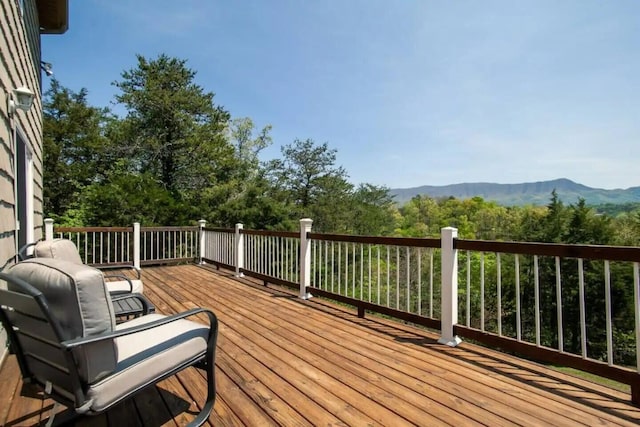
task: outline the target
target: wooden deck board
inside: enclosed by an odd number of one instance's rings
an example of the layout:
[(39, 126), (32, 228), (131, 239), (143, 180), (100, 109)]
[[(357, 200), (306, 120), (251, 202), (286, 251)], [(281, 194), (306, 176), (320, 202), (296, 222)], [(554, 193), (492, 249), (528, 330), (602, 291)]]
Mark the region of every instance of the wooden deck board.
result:
[[(617, 425), (630, 426), (640, 424), (640, 409), (630, 405), (628, 395), (488, 349), (465, 343), (456, 348), (437, 345), (435, 336), (426, 331), (375, 317), (358, 319), (354, 311), (320, 300), (303, 301), (278, 288), (260, 286), (248, 279), (237, 280), (228, 272), (219, 272), (193, 265), (145, 268), (143, 274), (145, 293), (161, 313), (170, 314), (198, 306), (209, 307), (218, 315), (220, 326), (216, 366), (217, 401), (209, 424), (226, 426), (257, 425), (425, 425), (487, 425), (491, 426), (532, 425)], [(145, 426), (184, 425), (194, 418), (206, 393), (206, 380), (200, 370), (190, 368), (112, 408), (106, 415), (81, 419), (75, 425)], [(11, 355), (0, 371), (0, 425), (37, 425), (49, 416), (51, 401), (23, 389), (15, 359)]]

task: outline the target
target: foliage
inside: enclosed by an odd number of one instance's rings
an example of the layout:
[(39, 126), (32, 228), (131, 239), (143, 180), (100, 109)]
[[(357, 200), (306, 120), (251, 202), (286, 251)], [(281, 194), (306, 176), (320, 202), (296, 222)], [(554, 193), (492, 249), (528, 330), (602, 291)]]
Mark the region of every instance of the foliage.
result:
[(596, 205), (591, 207), (595, 210), (594, 211), (600, 214), (605, 214), (612, 217), (617, 217), (621, 215), (628, 214), (640, 211), (640, 202), (629, 202), (627, 203), (608, 203)]
[(186, 61), (161, 55), (154, 61), (137, 55), (137, 67), (123, 72), (121, 80), (113, 83), (122, 92), (115, 97), (128, 111), (123, 123), (125, 131), (123, 135), (128, 148), (133, 170), (151, 175), (172, 194), (193, 191), (206, 186), (220, 177), (232, 152), (223, 132), (230, 116), (223, 108), (213, 103), (214, 94), (203, 89), (194, 82), (196, 72), (186, 67)]
[(109, 167), (109, 160), (106, 153), (109, 142), (105, 137), (105, 128), (114, 121), (108, 109), (92, 107), (88, 105), (86, 88), (76, 93), (63, 86), (54, 78), (43, 98), (43, 137), (44, 211), (45, 215), (60, 218), (68, 211), (77, 210), (80, 195), (87, 186), (104, 175)]

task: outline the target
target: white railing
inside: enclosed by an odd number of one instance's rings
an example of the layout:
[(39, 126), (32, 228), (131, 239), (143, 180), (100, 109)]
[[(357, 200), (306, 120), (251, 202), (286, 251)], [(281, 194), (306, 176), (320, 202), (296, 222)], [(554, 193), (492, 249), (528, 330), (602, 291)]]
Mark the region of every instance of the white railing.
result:
[(107, 227), (95, 227), (91, 228), (62, 228), (55, 231), (52, 238), (64, 238), (73, 241), (77, 247), (81, 257), (84, 263), (92, 265), (123, 264), (133, 264), (133, 228)]
[[(302, 220), (300, 233), (244, 230), (240, 224), (216, 237), (215, 251), (232, 255), (223, 263), (235, 269), (237, 275), (247, 274), (268, 282), (298, 287), (301, 298), (308, 298), (312, 295), (327, 297), (356, 306), (361, 317), (367, 309), (440, 330), (440, 343), (455, 346), (465, 337), (544, 361), (570, 366), (631, 384), (635, 401), (640, 402), (640, 355), (639, 270), (640, 248), (591, 247), (575, 245), (553, 245), (537, 243), (513, 243), (463, 240), (457, 238), (455, 229), (444, 228), (440, 239), (389, 238), (317, 234), (311, 232), (310, 221)], [(602, 320), (603, 336), (595, 336), (587, 327), (594, 318)], [(636, 318), (631, 329), (620, 328), (619, 323), (622, 315)], [(586, 295), (600, 294), (602, 302), (589, 308)], [(635, 365), (634, 372), (628, 369), (629, 364)], [(624, 308), (624, 300), (631, 308)]]
[(237, 224), (236, 229), (212, 228), (204, 228), (205, 240), (203, 254), (203, 260), (217, 265), (235, 269), (237, 277), (246, 274), (267, 278), (273, 282), (277, 281), (290, 284), (297, 284), (300, 279), (300, 270), (299, 263), (300, 243), (299, 234), (287, 232), (274, 232), (258, 230), (242, 230), (242, 224)]
[[(310, 298), (313, 294), (357, 306), (359, 316), (364, 316), (367, 309), (439, 330), (440, 342), (453, 346), (460, 342), (459, 336), (522, 354), (543, 361), (570, 366), (631, 384), (634, 402), (640, 403), (640, 248), (461, 240), (456, 237), (457, 229), (444, 228), (440, 239), (390, 238), (319, 234), (311, 232), (311, 220), (301, 220), (300, 233), (246, 230), (238, 223), (234, 229), (207, 228), (202, 220), (198, 229), (161, 228), (136, 231), (136, 227), (106, 231), (97, 228), (74, 232), (67, 230), (63, 236), (74, 240), (88, 263), (135, 262), (136, 254), (142, 254), (142, 262), (157, 262), (166, 259), (192, 258), (235, 270), (237, 276), (253, 276), (265, 282), (297, 287), (301, 298)], [(156, 248), (147, 257), (146, 250), (135, 251), (136, 244)]]
[(312, 252), (311, 275), (315, 287), (331, 293), (426, 317), (440, 316), (440, 281), (433, 278), (437, 272), (434, 261), (440, 262), (439, 249), (419, 246), (403, 246), (395, 244), (385, 244), (384, 240), (378, 243), (368, 243), (348, 237), (332, 236), (318, 236), (312, 239)]
[[(640, 287), (638, 253), (638, 248), (606, 247), (579, 245), (561, 245), (534, 243), (459, 241), (461, 264), (459, 274), (464, 291), (460, 303), (464, 327), (511, 339), (518, 343), (532, 344), (539, 348), (550, 348), (561, 354), (575, 355), (585, 360), (603, 360), (608, 366), (633, 364), (640, 373), (640, 306), (638, 296)], [(629, 327), (631, 317), (633, 326)]]
[(206, 228), (202, 228), (204, 238), (202, 244), (202, 260), (230, 268), (233, 268), (236, 264), (236, 255), (234, 251), (234, 233), (233, 229), (212, 228)]
[(122, 264), (133, 265), (138, 268), (142, 265), (189, 261), (199, 258), (199, 237), (200, 231), (198, 227), (141, 227), (137, 222), (131, 227), (54, 227), (53, 220), (45, 218), (45, 239), (62, 238), (68, 239), (74, 242), (84, 263), (92, 265), (113, 265)]
[(156, 264), (160, 262), (174, 262), (184, 260), (193, 260), (198, 258), (198, 241), (199, 231), (198, 227), (190, 227), (141, 227), (140, 232), (140, 264)]

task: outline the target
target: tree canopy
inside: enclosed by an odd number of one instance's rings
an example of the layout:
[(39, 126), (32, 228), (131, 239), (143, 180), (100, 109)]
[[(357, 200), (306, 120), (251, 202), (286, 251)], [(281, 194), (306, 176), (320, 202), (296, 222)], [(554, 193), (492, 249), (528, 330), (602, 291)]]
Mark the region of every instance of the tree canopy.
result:
[(153, 59), (138, 55), (135, 66), (123, 72), (113, 84), (118, 90), (113, 102), (125, 112), (124, 117), (115, 116), (108, 108), (88, 105), (86, 88), (75, 93), (54, 79), (44, 97), (44, 214), (55, 218), (57, 222), (72, 225), (128, 225), (135, 220), (147, 225), (185, 225), (203, 217), (212, 225), (230, 227), (240, 221), (248, 228), (295, 229), (301, 217), (313, 218), (315, 231), (350, 234), (437, 237), (442, 227), (457, 226), (461, 238), (634, 245), (640, 244), (640, 209), (616, 211), (616, 216), (598, 213), (582, 201), (566, 207), (553, 191), (547, 206), (504, 207), (478, 197), (465, 200), (452, 198), (440, 199), (418, 196), (401, 207), (395, 204), (387, 188), (366, 183), (354, 184), (338, 161), (338, 152), (326, 142), (318, 143), (309, 138), (275, 142), (280, 146), (280, 157), (261, 162), (262, 151), (273, 143), (270, 124), (258, 130), (250, 117), (232, 117), (223, 106), (216, 104), (214, 93), (196, 84), (197, 73), (187, 66), (187, 61), (162, 54)]

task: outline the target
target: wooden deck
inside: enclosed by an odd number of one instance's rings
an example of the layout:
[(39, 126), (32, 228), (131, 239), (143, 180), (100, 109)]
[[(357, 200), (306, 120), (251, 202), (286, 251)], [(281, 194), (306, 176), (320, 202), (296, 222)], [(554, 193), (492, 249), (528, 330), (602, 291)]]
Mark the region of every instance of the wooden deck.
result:
[[(145, 291), (161, 313), (173, 313), (197, 306), (211, 307), (221, 320), (216, 364), (217, 400), (210, 421), (212, 425), (283, 425), (287, 426), (352, 425), (422, 426), (513, 425), (559, 426), (594, 425), (640, 425), (640, 410), (628, 403), (629, 395), (549, 370), (541, 366), (466, 343), (450, 348), (436, 344), (434, 336), (424, 331), (379, 318), (358, 319), (354, 312), (319, 300), (302, 301), (282, 290), (233, 279), (230, 274), (192, 265), (146, 268), (143, 272)], [(79, 420), (75, 425), (135, 426), (182, 425), (188, 422), (205, 393), (205, 382), (200, 370), (191, 368), (139, 394), (103, 415)], [(21, 383), (14, 358), (10, 356), (0, 372), (0, 424), (10, 426), (33, 426), (47, 418), (53, 405), (40, 394)]]

